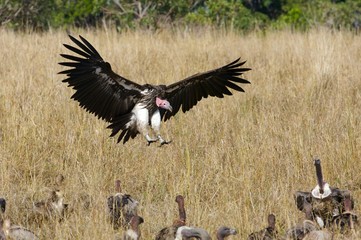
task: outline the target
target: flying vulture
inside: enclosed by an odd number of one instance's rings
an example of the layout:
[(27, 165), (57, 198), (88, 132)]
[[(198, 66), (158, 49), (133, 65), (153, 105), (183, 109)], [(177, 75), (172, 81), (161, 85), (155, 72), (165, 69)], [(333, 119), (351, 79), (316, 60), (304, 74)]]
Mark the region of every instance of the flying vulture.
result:
[[(155, 85), (147, 84), (141, 85), (113, 72), (110, 64), (104, 60), (95, 48), (83, 37), (79, 36), (80, 40), (68, 35), (76, 46), (64, 44), (67, 49), (71, 51), (76, 55), (59, 54), (68, 61), (58, 63), (70, 68), (59, 73), (68, 76), (63, 81), (76, 91), (71, 97), (77, 101), (81, 107), (110, 123), (108, 128), (112, 129), (111, 138), (119, 133), (118, 142), (123, 141), (123, 145), (131, 138), (135, 138), (139, 132), (146, 138), (148, 145), (153, 142), (159, 141), (161, 145), (171, 143), (163, 138), (160, 133), (161, 120), (166, 121), (176, 114), (181, 108), (183, 112), (188, 111), (202, 99), (209, 96), (222, 98), (226, 95), (233, 95), (229, 89), (245, 92), (238, 84), (249, 84), (248, 80), (241, 78), (242, 74), (251, 69), (242, 67), (246, 61), (240, 61), (240, 58), (222, 67), (205, 72), (196, 74), (169, 85)], [(149, 126), (153, 130), (156, 136), (152, 138), (149, 133)]]

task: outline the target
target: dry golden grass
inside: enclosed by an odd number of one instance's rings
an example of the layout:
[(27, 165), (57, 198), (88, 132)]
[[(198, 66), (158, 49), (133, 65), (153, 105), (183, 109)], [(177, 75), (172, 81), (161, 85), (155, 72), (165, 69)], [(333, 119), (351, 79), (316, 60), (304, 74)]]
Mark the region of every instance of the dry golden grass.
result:
[[(147, 147), (142, 136), (130, 141), (126, 145), (116, 144), (116, 139), (108, 137), (107, 124), (81, 109), (70, 97), (73, 93), (57, 74), (62, 68), (57, 63), (62, 60), (58, 53), (67, 52), (61, 43), (71, 43), (65, 32), (38, 34), (22, 34), (0, 29), (0, 162), (0, 195), (8, 200), (8, 214), (14, 222), (30, 228), (44, 239), (112, 239), (115, 233), (107, 221), (104, 208), (107, 196), (112, 193), (114, 180), (120, 178), (125, 191), (140, 201), (140, 214), (146, 221), (141, 227), (143, 239), (152, 239), (162, 227), (170, 225), (177, 215), (177, 207), (174, 199), (177, 194), (184, 195), (189, 224), (202, 227), (213, 233), (219, 225), (235, 226), (241, 234), (230, 239), (244, 239), (251, 232), (265, 227), (267, 215), (272, 212), (277, 216), (277, 225), (281, 234), (303, 215), (295, 207), (293, 193), (298, 190), (311, 190), (316, 184), (312, 157), (316, 155), (321, 158), (326, 180), (333, 186), (351, 190), (356, 202), (356, 211), (360, 212), (361, 184), (360, 166), (361, 150), (361, 37), (344, 32), (333, 33), (321, 30), (304, 34), (285, 32), (242, 35), (217, 31), (131, 32), (120, 34), (113, 31), (73, 31), (74, 35), (82, 34), (96, 47), (117, 73), (140, 83), (171, 83), (195, 73), (223, 65), (241, 56), (253, 70), (244, 75), (253, 83), (244, 87), (246, 92), (222, 99), (205, 99), (187, 114), (180, 113), (162, 126), (164, 138), (173, 140), (172, 144), (160, 148), (155, 145)], [(40, 199), (60, 172), (65, 176), (64, 190), (66, 202), (74, 205), (83, 193), (93, 196), (90, 210), (77, 209), (62, 222), (50, 221), (40, 226), (26, 221), (26, 207), (31, 201)]]

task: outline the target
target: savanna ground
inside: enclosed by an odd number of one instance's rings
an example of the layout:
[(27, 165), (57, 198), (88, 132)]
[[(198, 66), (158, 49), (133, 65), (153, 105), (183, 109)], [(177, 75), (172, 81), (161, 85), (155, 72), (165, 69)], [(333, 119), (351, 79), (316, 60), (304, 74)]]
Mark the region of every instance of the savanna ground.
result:
[[(115, 233), (106, 218), (105, 206), (107, 196), (114, 191), (114, 180), (121, 179), (124, 191), (140, 201), (139, 213), (146, 221), (141, 227), (143, 239), (152, 239), (160, 229), (171, 224), (177, 216), (176, 195), (184, 195), (189, 225), (202, 227), (213, 234), (217, 226), (226, 225), (238, 228), (239, 235), (230, 239), (245, 239), (248, 234), (266, 226), (267, 214), (275, 213), (280, 234), (295, 224), (303, 214), (296, 209), (292, 194), (298, 190), (309, 191), (316, 185), (313, 156), (320, 157), (326, 180), (333, 186), (351, 190), (356, 201), (355, 212), (360, 213), (361, 185), (361, 61), (361, 37), (347, 32), (312, 31), (308, 33), (274, 32), (265, 34), (255, 33), (245, 35), (219, 31), (129, 32), (120, 34), (110, 30), (86, 31), (71, 31), (75, 35), (80, 34), (87, 38), (112, 65), (115, 72), (140, 83), (168, 84), (198, 72), (221, 66), (239, 57), (247, 61), (246, 66), (253, 69), (244, 75), (252, 84), (243, 86), (246, 92), (222, 99), (207, 98), (186, 114), (181, 113), (164, 124), (162, 128), (164, 138), (174, 140), (171, 144), (160, 148), (156, 145), (147, 146), (144, 138), (138, 137), (124, 145), (116, 143), (116, 139), (108, 137), (110, 130), (106, 129), (107, 124), (82, 109), (70, 97), (73, 93), (56, 73), (64, 69), (56, 63), (62, 60), (58, 53), (68, 52), (61, 43), (71, 43), (65, 32), (22, 34), (0, 29), (0, 162), (0, 195), (8, 200), (7, 214), (14, 223), (28, 227), (43, 239), (112, 239)], [(42, 198), (59, 172), (65, 176), (64, 187), (65, 201), (76, 208), (63, 222), (49, 221), (39, 226), (26, 220), (28, 203)], [(92, 200), (89, 210), (75, 207), (84, 193), (90, 194)], [(355, 240), (361, 235), (356, 232)]]

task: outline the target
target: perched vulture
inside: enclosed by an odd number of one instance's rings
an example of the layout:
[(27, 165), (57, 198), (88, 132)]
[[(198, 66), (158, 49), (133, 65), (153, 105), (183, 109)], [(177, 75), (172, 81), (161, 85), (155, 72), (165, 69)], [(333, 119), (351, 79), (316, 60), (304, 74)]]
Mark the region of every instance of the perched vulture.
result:
[[(331, 225), (334, 218), (339, 215), (345, 210), (343, 202), (348, 194), (349, 196), (349, 190), (341, 190), (337, 188), (331, 187), (328, 183), (324, 181), (322, 173), (321, 165), (321, 161), (317, 158), (314, 162), (316, 171), (317, 183), (316, 187), (310, 192), (297, 191), (294, 196), (298, 210), (305, 212), (305, 206), (311, 203), (312, 209), (312, 215), (313, 219), (317, 222), (320, 227), (327, 227)], [(351, 203), (350, 204), (353, 208), (353, 201), (354, 200), (350, 199)]]
[(186, 226), (182, 226), (177, 229), (176, 236), (175, 240), (192, 239), (194, 238), (202, 240), (211, 240), (211, 237), (207, 231), (201, 228), (191, 227)]
[(181, 195), (177, 195), (175, 201), (177, 202), (178, 206), (179, 217), (175, 220), (171, 226), (161, 229), (156, 236), (155, 240), (172, 240), (177, 239), (177, 235), (178, 233), (178, 238), (180, 238), (181, 240), (182, 234), (178, 231), (181, 227), (185, 227), (186, 223), (186, 213), (184, 205), (184, 197)]
[(249, 235), (247, 239), (250, 240), (259, 240), (257, 239), (268, 240), (277, 239), (278, 233), (276, 229), (276, 219), (274, 214), (269, 214), (268, 217), (268, 227), (257, 232), (254, 232)]
[(320, 228), (318, 224), (313, 220), (315, 220), (312, 212), (312, 206), (310, 202), (305, 201), (302, 207), (303, 207), (302, 210), (305, 214), (305, 219), (299, 223), (295, 226), (291, 228), (286, 231), (285, 239), (302, 239), (310, 233), (316, 231), (320, 230)]
[(217, 240), (223, 240), (227, 238), (228, 236), (233, 235), (237, 235), (237, 230), (232, 228), (230, 228), (226, 226), (224, 226), (220, 227), (217, 231)]
[(141, 234), (140, 233), (139, 225), (143, 223), (144, 221), (144, 219), (142, 217), (135, 215), (132, 218), (131, 217), (129, 229), (125, 231), (123, 236), (123, 240), (137, 240), (139, 239)]
[(304, 235), (297, 236), (296, 240), (297, 239), (310, 240), (331, 240), (333, 239), (333, 235), (330, 231), (325, 228), (319, 227), (319, 223), (314, 222), (313, 220), (312, 211), (312, 207), (310, 204), (306, 204), (305, 208), (306, 218), (306, 219), (303, 223), (303, 230)]
[(112, 224), (114, 229), (118, 229), (120, 227), (125, 227), (129, 224), (133, 217), (133, 216), (137, 216), (137, 209), (139, 202), (131, 197), (131, 195), (123, 193), (122, 192), (120, 184), (120, 180), (115, 180), (115, 189), (116, 193), (112, 195), (107, 198), (107, 208), (109, 215), (110, 221)]
[(345, 193), (344, 206), (344, 212), (343, 212), (339, 215), (335, 216), (333, 220), (332, 221), (335, 227), (338, 228), (341, 233), (347, 233), (351, 231), (349, 230), (353, 230), (358, 227), (358, 217), (353, 211), (352, 201), (350, 193), (346, 194)]
[[(81, 36), (79, 40), (69, 35), (70, 39), (74, 42), (76, 46), (64, 44), (67, 49), (78, 55), (59, 54), (68, 61), (58, 63), (70, 68), (59, 73), (68, 76), (63, 81), (76, 91), (72, 97), (83, 108), (111, 124), (107, 127), (112, 129), (111, 138), (119, 133), (118, 142), (126, 143), (131, 138), (135, 138), (139, 132), (146, 138), (148, 145), (153, 142), (159, 141), (161, 145), (171, 142), (163, 139), (160, 133), (161, 120), (166, 121), (176, 114), (181, 108), (183, 112), (188, 111), (202, 99), (209, 96), (222, 98), (226, 95), (233, 95), (229, 89), (245, 92), (238, 84), (249, 84), (248, 80), (241, 78), (242, 74), (251, 69), (242, 67), (245, 62), (238, 59), (222, 67), (205, 72), (196, 74), (169, 85), (154, 85), (148, 84), (140, 85), (113, 72), (110, 64), (104, 60), (93, 46)], [(149, 125), (155, 133), (154, 138), (149, 135)]]
[[(6, 219), (3, 224), (4, 225), (3, 228), (5, 239), (25, 240), (39, 240), (39, 238), (31, 231), (21, 226), (13, 225), (11, 224), (9, 219)], [(1, 233), (0, 235), (1, 237)]]
[(39, 201), (33, 203), (32, 210), (31, 218), (36, 221), (41, 221), (47, 219), (52, 219), (57, 218), (58, 220), (62, 220), (68, 208), (68, 204), (64, 204), (64, 199), (62, 191), (55, 189), (57, 190), (53, 190), (48, 193), (48, 197), (44, 200)]
[(0, 240), (12, 239), (19, 240), (38, 240), (39, 238), (31, 231), (23, 227), (22, 226), (12, 225), (9, 219), (4, 219), (1, 215), (5, 213), (6, 207), (6, 201), (4, 198), (0, 198), (0, 206), (1, 212), (0, 217)]

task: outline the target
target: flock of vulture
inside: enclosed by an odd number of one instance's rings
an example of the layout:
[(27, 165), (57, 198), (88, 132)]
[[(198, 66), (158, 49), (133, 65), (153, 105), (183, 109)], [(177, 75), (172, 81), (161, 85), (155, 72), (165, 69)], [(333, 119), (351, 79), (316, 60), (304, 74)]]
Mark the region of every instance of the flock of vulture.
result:
[[(69, 68), (59, 73), (67, 76), (63, 81), (76, 91), (72, 97), (81, 107), (111, 124), (107, 127), (112, 129), (111, 137), (119, 134), (118, 141), (124, 143), (140, 134), (144, 137), (149, 145), (154, 142), (158, 142), (162, 145), (171, 143), (161, 136), (160, 129), (161, 122), (169, 119), (175, 115), (181, 108), (183, 112), (188, 111), (202, 99), (208, 96), (222, 98), (226, 95), (232, 95), (230, 89), (240, 92), (245, 91), (238, 85), (251, 83), (247, 80), (242, 78), (243, 74), (251, 69), (243, 67), (244, 63), (238, 59), (222, 67), (205, 72), (195, 74), (182, 80), (169, 85), (138, 84), (115, 73), (108, 62), (104, 61), (98, 52), (87, 40), (79, 35), (79, 40), (69, 35), (71, 40), (76, 46), (64, 44), (66, 48), (77, 55), (60, 54), (67, 61), (58, 63)], [(349, 191), (331, 187), (323, 180), (320, 160), (315, 160), (317, 180), (317, 186), (310, 192), (297, 191), (294, 195), (297, 208), (305, 214), (304, 219), (297, 225), (288, 230), (283, 235), (279, 234), (276, 228), (276, 217), (272, 213), (268, 217), (268, 226), (264, 229), (250, 234), (247, 240), (292, 239), (332, 239), (335, 234), (346, 236), (353, 231), (357, 223), (357, 216), (352, 212), (354, 204)], [(121, 191), (120, 181), (116, 181), (116, 193), (107, 198), (107, 210), (110, 222), (115, 230), (122, 229), (122, 235), (115, 235), (115, 239), (136, 240), (141, 236), (140, 226), (145, 220), (136, 212), (139, 202)], [(175, 198), (179, 209), (179, 217), (171, 225), (160, 230), (155, 236), (155, 240), (171, 240), (194, 239), (208, 240), (212, 238), (204, 228), (188, 226), (187, 222), (183, 196), (179, 195)], [(56, 189), (51, 192), (46, 200), (38, 202), (32, 204), (30, 216), (39, 223), (54, 218), (60, 221), (73, 211), (74, 207), (64, 203), (64, 197), (60, 190)], [(0, 197), (0, 240), (11, 239), (22, 240), (39, 239), (34, 233), (23, 227), (11, 224), (6, 212), (6, 200)], [(217, 230), (216, 239), (221, 240), (237, 233), (236, 229), (223, 226)], [(59, 182), (64, 179), (60, 175)]]
[(268, 227), (258, 232), (253, 233), (248, 236), (248, 240), (268, 240), (275, 239), (286, 240), (290, 239), (295, 240), (320, 240), (343, 239), (354, 239), (355, 228), (358, 224), (357, 216), (353, 211), (354, 203), (349, 190), (343, 190), (330, 186), (323, 178), (320, 159), (316, 159), (314, 163), (316, 171), (317, 183), (316, 187), (309, 192), (297, 191), (294, 194), (295, 203), (298, 210), (304, 212), (304, 218), (300, 220), (297, 225), (287, 230), (284, 235), (279, 235), (276, 229), (276, 220), (275, 215), (271, 214), (268, 217)]
[[(315, 160), (315, 164), (317, 180), (317, 186), (310, 192), (297, 191), (294, 195), (296, 207), (304, 213), (304, 218), (295, 226), (289, 229), (282, 235), (277, 231), (276, 224), (276, 218), (274, 214), (268, 215), (268, 226), (262, 230), (251, 233), (248, 237), (248, 240), (268, 240), (275, 239), (284, 240), (288, 239), (297, 240), (303, 239), (314, 240), (328, 240), (335, 239), (334, 236), (344, 236), (344, 239), (350, 239), (358, 223), (357, 216), (353, 211), (354, 203), (351, 197), (350, 191), (331, 187), (323, 179), (320, 160)], [(140, 225), (145, 221), (138, 213), (137, 208), (140, 203), (129, 195), (122, 192), (119, 179), (115, 183), (115, 193), (107, 198), (107, 211), (109, 222), (117, 233), (115, 234), (114, 239), (121, 240), (137, 240), (141, 237)], [(160, 230), (155, 236), (155, 240), (175, 240), (194, 239), (207, 240), (212, 239), (210, 234), (204, 228), (189, 226), (187, 222), (184, 200), (183, 196), (178, 195), (175, 200), (178, 205), (179, 215), (173, 224)], [(64, 203), (64, 197), (60, 190), (56, 189), (49, 192), (48, 198), (42, 201), (33, 203), (29, 219), (36, 220), (39, 224), (49, 219), (62, 221), (66, 216), (72, 212), (72, 207)], [(0, 240), (10, 239), (21, 240), (32, 240), (39, 239), (34, 233), (27, 229), (16, 225), (12, 225), (6, 214), (6, 200), (0, 197)], [(226, 239), (229, 235), (237, 235), (237, 230), (226, 226), (222, 226), (217, 230), (215, 238), (218, 240)], [(62, 175), (58, 175), (58, 182), (64, 181)], [(84, 204), (83, 207), (88, 208), (90, 204)]]

